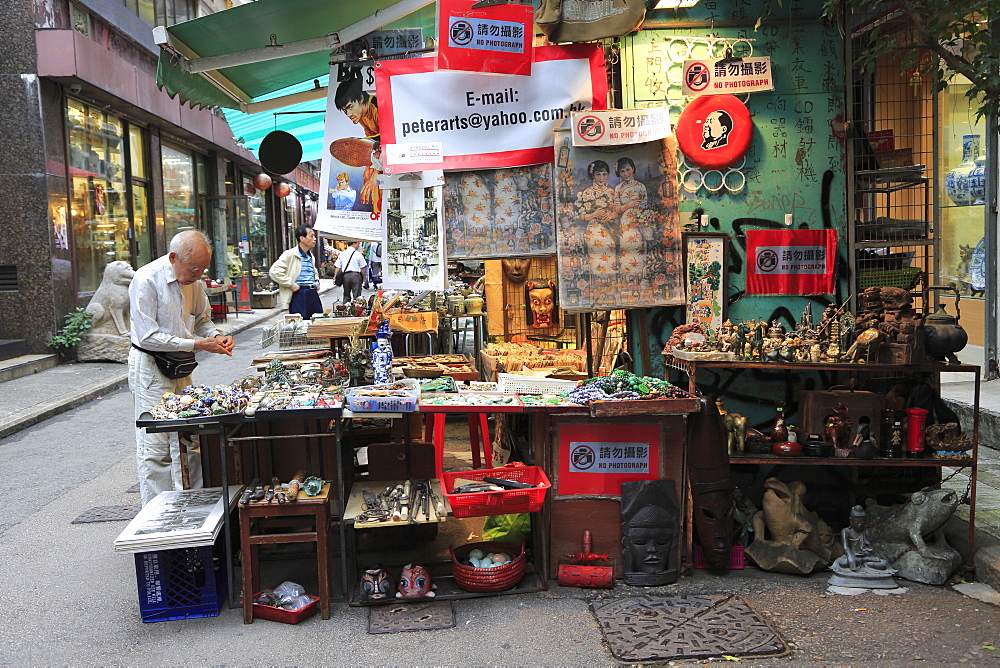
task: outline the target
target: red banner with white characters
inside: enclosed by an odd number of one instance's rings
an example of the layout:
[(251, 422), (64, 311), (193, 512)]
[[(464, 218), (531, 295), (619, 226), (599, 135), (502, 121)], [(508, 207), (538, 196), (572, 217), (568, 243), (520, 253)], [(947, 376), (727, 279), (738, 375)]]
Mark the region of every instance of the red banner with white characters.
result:
[[(594, 44), (536, 47), (531, 77), (435, 70), (433, 58), (380, 61), (376, 63), (375, 76), (382, 144), (441, 142), (443, 151), (443, 170), (456, 170), (499, 168), (554, 162), (554, 129), (564, 125), (573, 111), (606, 108), (607, 85), (602, 48)], [(388, 164), (386, 174), (426, 169), (422, 164)]]
[(440, 38), (437, 55), (437, 69), (527, 76), (531, 74), (534, 30), (532, 5), (508, 4), (499, 4), (476, 9), (471, 8), (476, 0), (439, 0), (439, 30)]
[(747, 269), (746, 288), (747, 294), (774, 295), (803, 295), (830, 294), (834, 292), (835, 284), (834, 269), (836, 257), (836, 231), (831, 229), (811, 230), (747, 230)]

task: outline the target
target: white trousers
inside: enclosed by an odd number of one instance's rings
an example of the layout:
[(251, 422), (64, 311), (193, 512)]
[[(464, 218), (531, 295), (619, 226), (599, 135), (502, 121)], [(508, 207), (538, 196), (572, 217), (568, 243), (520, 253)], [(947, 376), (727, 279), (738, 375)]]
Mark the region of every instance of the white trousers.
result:
[[(148, 433), (142, 428), (136, 428), (136, 456), (141, 498), (143, 506), (161, 492), (173, 489), (182, 489), (182, 478), (180, 462), (180, 449), (177, 432), (159, 433)], [(175, 380), (166, 378), (159, 370), (152, 356), (131, 347), (129, 354), (129, 387), (133, 394), (135, 419), (161, 401), (163, 394), (169, 392), (178, 393), (191, 382), (191, 376)], [(195, 442), (194, 447), (188, 447), (187, 460), (190, 488), (203, 488), (203, 480), (199, 446)]]

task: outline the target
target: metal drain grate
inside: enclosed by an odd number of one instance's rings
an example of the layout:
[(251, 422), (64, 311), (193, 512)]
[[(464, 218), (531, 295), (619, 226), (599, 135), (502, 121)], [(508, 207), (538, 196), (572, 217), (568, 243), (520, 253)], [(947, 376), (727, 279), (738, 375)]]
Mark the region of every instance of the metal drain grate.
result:
[(451, 601), (441, 601), (439, 602), (427, 602), (399, 604), (371, 607), (369, 615), (368, 633), (375, 634), (451, 628), (456, 625), (454, 610)]
[(595, 600), (591, 605), (614, 657), (622, 661), (646, 661), (723, 656), (777, 656), (788, 652), (788, 646), (745, 600), (733, 594), (708, 594), (710, 595), (645, 596), (604, 602)]
[(133, 519), (141, 509), (141, 505), (121, 505), (115, 506), (94, 507), (88, 510), (83, 513), (71, 522), (72, 524), (112, 521), (127, 521)]

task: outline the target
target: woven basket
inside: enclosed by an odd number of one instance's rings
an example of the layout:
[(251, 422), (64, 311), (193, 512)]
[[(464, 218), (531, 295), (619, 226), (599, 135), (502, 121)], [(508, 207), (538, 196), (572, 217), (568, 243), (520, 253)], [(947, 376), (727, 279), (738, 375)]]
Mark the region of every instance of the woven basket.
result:
[[(471, 543), (454, 548), (449, 547), (452, 557), (452, 574), (457, 584), (463, 589), (470, 592), (483, 593), (503, 591), (515, 587), (523, 578), (526, 566), (526, 558), (523, 540), (520, 545), (503, 542), (485, 542)], [(489, 568), (479, 568), (460, 563), (475, 549), (479, 549), (485, 553), (496, 552), (503, 552), (509, 555), (517, 555), (510, 561), (500, 566)]]

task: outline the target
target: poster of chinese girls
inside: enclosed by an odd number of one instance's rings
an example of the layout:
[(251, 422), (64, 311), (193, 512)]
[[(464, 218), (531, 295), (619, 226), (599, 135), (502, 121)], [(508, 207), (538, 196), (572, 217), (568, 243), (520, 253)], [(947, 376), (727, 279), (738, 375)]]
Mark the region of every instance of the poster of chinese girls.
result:
[(557, 155), (555, 185), (557, 197), (558, 251), (559, 274), (566, 278), (559, 282), (560, 307), (569, 310), (596, 310), (682, 304), (685, 300), (682, 245), (677, 209), (675, 144), (673, 138), (637, 144), (614, 146), (571, 146), (570, 129), (556, 131)]

